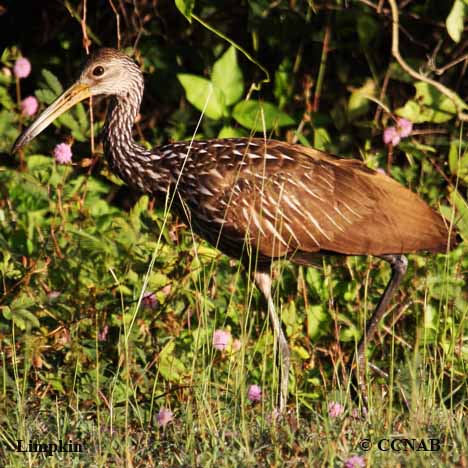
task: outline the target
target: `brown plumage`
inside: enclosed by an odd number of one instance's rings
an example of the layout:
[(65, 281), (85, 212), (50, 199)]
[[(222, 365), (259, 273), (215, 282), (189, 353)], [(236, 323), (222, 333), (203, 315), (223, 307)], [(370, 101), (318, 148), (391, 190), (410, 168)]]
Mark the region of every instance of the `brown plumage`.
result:
[[(351, 255), (379, 255), (404, 253), (420, 251), (445, 252), (448, 245), (448, 230), (444, 219), (415, 194), (384, 174), (370, 169), (357, 160), (341, 159), (314, 149), (273, 140), (249, 139), (224, 139), (178, 143), (176, 147), (169, 145), (161, 148), (160, 152), (171, 151), (180, 156), (178, 164), (186, 163), (180, 176), (178, 192), (190, 211), (192, 227), (230, 256), (238, 256), (246, 239), (261, 263), (267, 263), (276, 258), (287, 257), (300, 263), (307, 263), (307, 258), (321, 252)], [(174, 166), (168, 170), (175, 172)]]
[(77, 82), (40, 115), (32, 125), (18, 138), (13, 151), (26, 144), (58, 116), (80, 100), (93, 95), (104, 94), (112, 96), (103, 133), (104, 149), (112, 168), (126, 182), (139, 190), (171, 200), (171, 208), (181, 215), (193, 230), (228, 255), (242, 259), (268, 302), (268, 308), (282, 356), (280, 409), (284, 409), (287, 401), (289, 369), (289, 349), (272, 301), (270, 265), (273, 260), (285, 257), (302, 264), (312, 264), (317, 255), (329, 254), (348, 255), (375, 255), (387, 260), (392, 265), (392, 277), (369, 323), (358, 350), (358, 365), (361, 384), (363, 377), (366, 339), (371, 339), (393, 293), (405, 273), (407, 263), (403, 253), (422, 251), (443, 252), (455, 246), (455, 236), (449, 232), (447, 222), (415, 194), (387, 176), (368, 168), (361, 161), (339, 158), (313, 149), (272, 140), (256, 139), (223, 139), (174, 143), (149, 150), (135, 143), (132, 136), (132, 127), (140, 107), (143, 91), (143, 77), (137, 65), (127, 55), (112, 49), (102, 49), (90, 58)]

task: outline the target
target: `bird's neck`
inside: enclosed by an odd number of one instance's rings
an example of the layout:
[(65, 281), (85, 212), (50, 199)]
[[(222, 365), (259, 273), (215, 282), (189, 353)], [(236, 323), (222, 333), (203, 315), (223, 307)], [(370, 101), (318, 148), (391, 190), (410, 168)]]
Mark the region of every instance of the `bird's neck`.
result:
[(163, 157), (157, 149), (148, 150), (134, 141), (132, 133), (133, 126), (139, 111), (141, 99), (141, 93), (130, 96), (113, 96), (106, 118), (106, 122), (103, 131), (103, 138), (104, 150), (112, 169), (129, 185), (143, 192), (155, 193), (160, 192), (166, 192), (168, 188), (168, 183), (171, 179), (168, 169), (161, 164)]

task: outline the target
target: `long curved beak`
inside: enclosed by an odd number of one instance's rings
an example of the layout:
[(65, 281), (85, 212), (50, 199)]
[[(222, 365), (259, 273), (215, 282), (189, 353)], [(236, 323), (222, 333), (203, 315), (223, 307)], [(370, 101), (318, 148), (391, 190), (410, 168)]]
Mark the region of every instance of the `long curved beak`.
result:
[(17, 139), (12, 149), (13, 154), (28, 143), (38, 135), (57, 118), (69, 109), (79, 102), (91, 96), (91, 92), (90, 87), (82, 83), (76, 82), (59, 97), (45, 110), (38, 117)]

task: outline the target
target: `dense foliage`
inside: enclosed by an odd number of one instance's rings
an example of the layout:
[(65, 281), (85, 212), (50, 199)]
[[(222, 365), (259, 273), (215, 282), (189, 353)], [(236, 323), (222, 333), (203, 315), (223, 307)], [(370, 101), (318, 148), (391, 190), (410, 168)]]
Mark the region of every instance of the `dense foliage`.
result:
[[(2, 12), (10, 33), (0, 63), (0, 388), (1, 460), (22, 467), (27, 455), (10, 451), (15, 440), (77, 440), (85, 444), (87, 453), (76, 457), (77, 462), (178, 465), (222, 466), (314, 463), (339, 464), (353, 455), (367, 456), (368, 463), (395, 460), (405, 463), (466, 463), (466, 431), (468, 340), (467, 248), (468, 230), (468, 168), (462, 100), (468, 94), (465, 19), (467, 1), (400, 1), (400, 53), (420, 79), (405, 72), (391, 54), (392, 21), (389, 3), (374, 1), (188, 1), (88, 1), (69, 0), (56, 2), (12, 2)], [(290, 415), (273, 425), (278, 375), (271, 332), (263, 301), (239, 265), (199, 239), (164, 209), (164, 201), (130, 191), (108, 168), (97, 137), (104, 120), (106, 100), (95, 99), (92, 119), (87, 103), (77, 105), (16, 156), (9, 151), (20, 131), (75, 79), (86, 56), (85, 47), (120, 46), (135, 57), (145, 74), (146, 90), (134, 137), (149, 146), (182, 139), (261, 134), (364, 160), (368, 166), (384, 170), (442, 212), (461, 234), (462, 243), (447, 255), (411, 255), (408, 273), (368, 354), (371, 362), (390, 374), (387, 378), (371, 373), (369, 417), (362, 419), (355, 413), (360, 401), (350, 389), (346, 362), (351, 359), (367, 318), (391, 275), (387, 264), (372, 258), (327, 259), (316, 269), (278, 263), (275, 297), (293, 354)], [(362, 452), (358, 441), (366, 436), (381, 437), (388, 435), (443, 439), (443, 451), (431, 454)], [(433, 78), (461, 98), (453, 99), (426, 81)], [(69, 157), (56, 148), (61, 142), (72, 146), (72, 163), (62, 164)], [(213, 341), (215, 330), (227, 332), (224, 344)], [(30, 463), (47, 463), (47, 457), (33, 453)], [(261, 386), (262, 397), (254, 398), (251, 384)], [(168, 425), (160, 408), (173, 410)], [(328, 403), (343, 405), (334, 416)], [(19, 62), (20, 56), (28, 59), (32, 71)], [(26, 19), (22, 13), (24, 8), (33, 9)]]

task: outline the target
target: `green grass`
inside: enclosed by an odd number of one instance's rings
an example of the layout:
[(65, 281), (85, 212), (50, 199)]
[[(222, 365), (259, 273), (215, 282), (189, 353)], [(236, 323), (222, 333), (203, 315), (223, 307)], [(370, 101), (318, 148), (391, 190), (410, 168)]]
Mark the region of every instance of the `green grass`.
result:
[[(464, 243), (448, 256), (410, 256), (409, 271), (369, 352), (369, 360), (390, 375), (386, 378), (369, 371), (369, 415), (364, 417), (360, 400), (352, 390), (346, 361), (351, 358), (368, 317), (391, 274), (387, 263), (373, 259), (350, 258), (343, 262), (325, 261), (322, 269), (298, 268), (285, 261), (278, 264), (275, 297), (293, 354), (288, 415), (278, 421), (274, 416), (278, 379), (273, 338), (263, 301), (237, 263), (223, 257), (206, 244), (194, 243), (192, 234), (165, 217), (162, 209), (149, 210), (148, 197), (141, 198), (128, 213), (114, 205), (110, 188), (97, 179), (78, 177), (67, 167), (56, 166), (50, 159), (28, 158), (28, 173), (7, 170), (0, 173), (13, 208), (5, 207), (2, 267), (3, 297), (0, 330), (2, 367), (0, 377), (2, 459), (5, 466), (108, 465), (161, 466), (340, 466), (352, 455), (364, 455), (369, 466), (447, 466), (464, 463), (467, 450), (466, 408), (467, 404), (466, 285), (462, 282), (467, 260)], [(83, 443), (84, 453), (54, 455), (10, 451), (17, 439), (53, 443), (60, 440)], [(380, 439), (440, 439), (440, 451), (381, 451), (376, 445)], [(212, 349), (212, 335), (215, 329), (228, 330), (243, 343), (239, 351)], [(171, 408), (175, 418), (166, 427), (158, 427), (156, 417), (160, 407)], [(246, 398), (249, 384), (262, 386), (263, 400), (254, 404)], [(144, 290), (156, 292), (157, 304), (153, 310), (139, 303)], [(328, 415), (328, 403), (337, 401), (345, 407), (344, 415), (334, 419)], [(359, 447), (364, 438), (374, 443), (368, 453)], [(43, 178), (49, 181), (49, 197), (44, 197)], [(58, 298), (49, 298), (49, 291), (60, 291)], [(105, 340), (98, 340), (107, 324)], [(18, 254), (30, 250), (28, 258)]]

